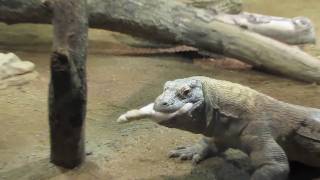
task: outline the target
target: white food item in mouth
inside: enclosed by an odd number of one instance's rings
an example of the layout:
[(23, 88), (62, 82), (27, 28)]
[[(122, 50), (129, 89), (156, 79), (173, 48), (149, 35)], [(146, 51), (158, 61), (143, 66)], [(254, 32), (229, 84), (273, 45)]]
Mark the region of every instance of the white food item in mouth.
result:
[(194, 105), (193, 103), (187, 103), (179, 109), (177, 111), (170, 113), (159, 112), (154, 110), (154, 103), (152, 103), (148, 105), (141, 108), (137, 110), (133, 110), (129, 111), (126, 113), (121, 115), (117, 120), (118, 123), (122, 123), (145, 118), (150, 118), (156, 122), (158, 123), (159, 122), (168, 120), (176, 116), (182, 115), (182, 114), (186, 113), (192, 109)]
[(186, 104), (176, 111), (171, 113), (167, 113), (154, 111), (153, 116), (156, 120), (161, 120), (159, 121), (166, 120), (167, 120), (176, 116), (181, 115), (187, 112), (193, 107), (193, 103), (186, 103)]
[(117, 123), (121, 123), (128, 122), (129, 121), (126, 116), (126, 114), (123, 114), (117, 119)]

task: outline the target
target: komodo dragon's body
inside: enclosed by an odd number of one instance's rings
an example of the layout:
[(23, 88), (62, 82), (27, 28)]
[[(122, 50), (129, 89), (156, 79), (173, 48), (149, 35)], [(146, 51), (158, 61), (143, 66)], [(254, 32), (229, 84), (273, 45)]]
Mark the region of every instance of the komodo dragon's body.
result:
[(172, 128), (176, 128), (202, 134), (206, 137), (195, 145), (177, 149), (170, 152), (170, 157), (178, 157), (182, 159), (189, 159), (197, 163), (211, 155), (215, 154), (230, 147), (240, 149), (248, 154), (255, 168), (251, 178), (253, 180), (281, 180), (286, 179), (289, 171), (289, 166), (288, 161), (298, 161), (311, 166), (320, 167), (320, 110), (291, 104), (280, 101), (244, 86), (226, 81), (217, 80), (205, 77), (190, 77), (166, 82), (163, 93), (153, 103), (138, 110), (133, 110), (126, 113), (119, 117), (118, 122), (122, 122), (149, 117), (159, 124)]

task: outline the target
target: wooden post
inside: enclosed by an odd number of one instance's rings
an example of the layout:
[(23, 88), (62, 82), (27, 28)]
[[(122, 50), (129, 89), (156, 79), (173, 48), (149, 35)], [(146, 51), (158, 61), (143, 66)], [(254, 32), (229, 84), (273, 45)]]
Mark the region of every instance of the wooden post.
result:
[(53, 51), (51, 59), (51, 78), (49, 90), (49, 119), (51, 147), (51, 162), (59, 166), (66, 168), (74, 168), (83, 162), (85, 157), (85, 152), (84, 137), (87, 94), (86, 77), (86, 70), (87, 40), (88, 28), (87, 7), (86, 0), (48, 0), (44, 3), (52, 10), (53, 14), (54, 37), (53, 42)]

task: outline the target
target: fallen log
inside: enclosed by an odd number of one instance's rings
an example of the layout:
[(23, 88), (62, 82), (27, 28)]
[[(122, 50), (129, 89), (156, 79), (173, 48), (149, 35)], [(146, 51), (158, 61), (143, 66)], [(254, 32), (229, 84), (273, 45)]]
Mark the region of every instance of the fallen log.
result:
[[(315, 82), (320, 83), (320, 62), (315, 58), (296, 48), (291, 47), (278, 41), (271, 39), (249, 31), (243, 28), (225, 23), (217, 19), (215, 15), (205, 10), (191, 7), (177, 1), (155, 0), (137, 0), (133, 1), (129, 0), (105, 1), (101, 0), (89, 0), (90, 24), (91, 27), (112, 30), (165, 43), (183, 44), (210, 52), (217, 53), (236, 58), (250, 64), (263, 69), (281, 74), (292, 78), (310, 82)], [(0, 20), (9, 23), (29, 22), (32, 23), (48, 23), (50, 14), (47, 14), (40, 0), (31, 0), (27, 3), (23, 0), (4, 0), (0, 6)]]
[[(242, 9), (242, 0), (178, 0), (185, 3), (189, 8), (196, 7), (206, 8), (205, 13), (200, 13), (211, 18), (215, 17), (217, 19), (228, 24), (232, 24), (280, 41), (288, 44), (295, 45), (313, 43), (316, 41), (315, 29), (310, 19), (304, 17), (286, 18), (249, 13), (245, 12), (241, 13)], [(11, 0), (13, 1), (5, 0), (0, 2), (0, 21), (10, 24), (21, 23), (48, 23), (49, 12), (45, 12), (40, 0), (32, 0), (26, 3), (21, 0)], [(92, 13), (96, 13), (95, 7), (98, 4), (106, 5), (106, 2), (100, 2), (103, 0), (91, 0), (89, 3), (89, 7), (91, 7)], [(43, 15), (43, 17), (39, 17), (39, 13)], [(96, 27), (94, 23), (90, 27)], [(26, 17), (23, 13), (27, 13)], [(104, 28), (99, 26), (96, 28)], [(112, 21), (112, 15), (110, 19)], [(107, 14), (101, 15), (106, 16)]]
[(271, 16), (267, 16), (258, 14), (243, 12), (244, 13), (234, 15), (226, 14), (221, 14), (216, 16), (216, 20), (217, 19), (225, 23), (236, 25), (249, 30), (272, 38), (285, 43), (295, 45), (303, 44), (316, 43), (316, 39), (315, 28), (309, 18), (303, 17), (287, 18)]
[(239, 26), (247, 29), (254, 32), (267, 36), (285, 43), (294, 45), (314, 43), (316, 42), (316, 38), (315, 29), (310, 19), (303, 17), (286, 18), (282, 17), (270, 16), (253, 13), (243, 12), (243, 5), (241, 0), (181, 0), (184, 2), (195, 7), (207, 9), (210, 12), (217, 15), (216, 18), (223, 22)]

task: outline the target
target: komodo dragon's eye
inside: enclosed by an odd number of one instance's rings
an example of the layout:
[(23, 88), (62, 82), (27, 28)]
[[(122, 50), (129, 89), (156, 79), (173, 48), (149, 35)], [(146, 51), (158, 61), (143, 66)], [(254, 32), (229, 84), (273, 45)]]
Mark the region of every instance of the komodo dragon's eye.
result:
[(184, 97), (188, 96), (191, 91), (191, 88), (188, 86), (181, 88), (179, 94), (183, 97)]

